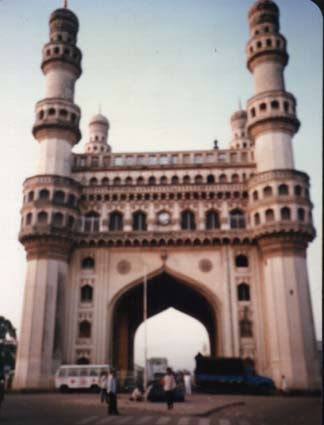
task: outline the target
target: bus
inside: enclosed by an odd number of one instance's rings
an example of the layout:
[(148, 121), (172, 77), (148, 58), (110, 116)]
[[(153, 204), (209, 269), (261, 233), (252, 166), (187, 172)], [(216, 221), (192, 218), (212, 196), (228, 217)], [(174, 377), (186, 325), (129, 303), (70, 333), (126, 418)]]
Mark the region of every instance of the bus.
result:
[(108, 364), (100, 365), (88, 364), (90, 365), (61, 365), (55, 374), (55, 388), (63, 392), (68, 391), (72, 389), (89, 389), (93, 391), (99, 391), (100, 388), (99, 379), (102, 372), (108, 372), (110, 366)]

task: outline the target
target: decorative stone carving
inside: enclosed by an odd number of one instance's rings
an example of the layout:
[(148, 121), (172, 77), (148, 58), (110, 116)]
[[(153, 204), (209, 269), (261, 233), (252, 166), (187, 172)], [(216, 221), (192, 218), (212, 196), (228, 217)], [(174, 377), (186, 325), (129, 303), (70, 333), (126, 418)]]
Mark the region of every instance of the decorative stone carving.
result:
[(122, 260), (117, 263), (117, 269), (118, 273), (123, 274), (127, 274), (129, 273), (131, 269), (131, 263), (125, 260)]
[(208, 259), (201, 259), (199, 262), (199, 267), (201, 271), (207, 273), (211, 271), (213, 267), (213, 266), (212, 262)]

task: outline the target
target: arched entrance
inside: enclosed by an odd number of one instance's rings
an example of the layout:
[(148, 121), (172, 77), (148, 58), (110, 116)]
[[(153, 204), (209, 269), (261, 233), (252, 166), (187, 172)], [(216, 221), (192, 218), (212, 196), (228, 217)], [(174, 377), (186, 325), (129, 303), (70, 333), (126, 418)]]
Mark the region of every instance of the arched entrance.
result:
[[(165, 270), (149, 278), (147, 282), (147, 305), (148, 309), (147, 314), (149, 318), (171, 307), (185, 313), (201, 322), (206, 329), (209, 336), (211, 355), (216, 355), (218, 350), (217, 337), (216, 308), (212, 300), (208, 299), (201, 289), (181, 278), (177, 277)], [(134, 337), (137, 329), (143, 320), (143, 282), (138, 282), (133, 285), (116, 300), (113, 312), (112, 353), (112, 363), (120, 370), (129, 370), (133, 369), (134, 350)]]

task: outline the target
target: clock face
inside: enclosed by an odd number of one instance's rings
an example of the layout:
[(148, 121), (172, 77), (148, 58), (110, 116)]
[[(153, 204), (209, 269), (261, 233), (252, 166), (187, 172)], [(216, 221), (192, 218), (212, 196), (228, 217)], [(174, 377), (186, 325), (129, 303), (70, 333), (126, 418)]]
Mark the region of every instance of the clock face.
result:
[(165, 211), (163, 211), (158, 214), (158, 223), (164, 225), (166, 225), (170, 223), (170, 214), (167, 212)]

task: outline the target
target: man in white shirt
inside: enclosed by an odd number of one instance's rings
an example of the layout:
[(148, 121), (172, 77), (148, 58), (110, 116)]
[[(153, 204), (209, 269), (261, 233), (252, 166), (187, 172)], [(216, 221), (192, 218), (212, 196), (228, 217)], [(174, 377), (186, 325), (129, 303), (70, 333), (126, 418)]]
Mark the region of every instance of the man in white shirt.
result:
[(108, 414), (116, 415), (120, 415), (119, 414), (117, 407), (117, 381), (115, 371), (112, 369), (110, 369), (107, 380), (107, 386), (108, 406)]

